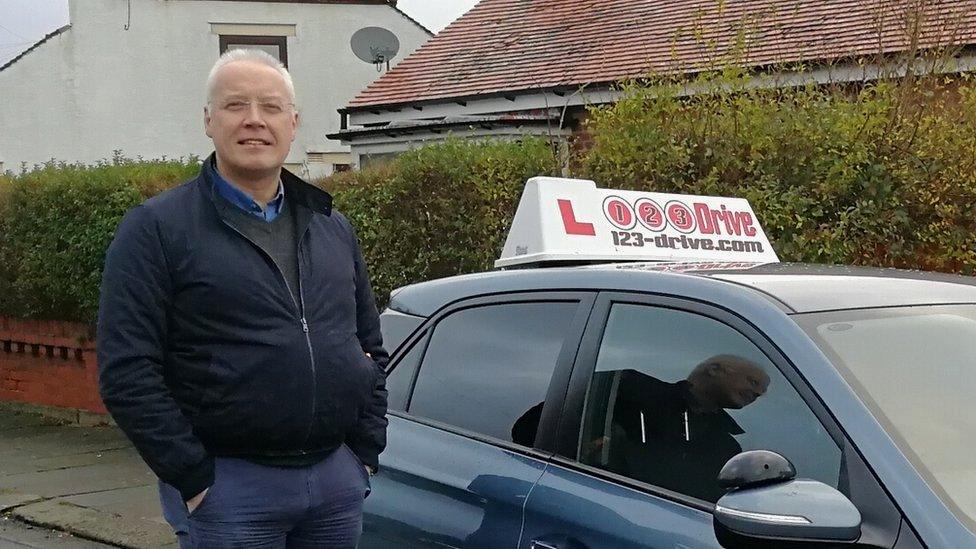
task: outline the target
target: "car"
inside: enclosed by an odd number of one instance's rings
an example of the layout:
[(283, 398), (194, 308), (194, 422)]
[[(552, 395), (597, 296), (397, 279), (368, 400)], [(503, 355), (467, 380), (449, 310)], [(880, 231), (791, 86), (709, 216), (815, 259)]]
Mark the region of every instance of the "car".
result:
[[(752, 208), (724, 199), (601, 190), (590, 182), (536, 178), (528, 182), (498, 270), (419, 283), (396, 290), (381, 317), (386, 344), (393, 350), (387, 374), (389, 397), (388, 444), (365, 505), (362, 547), (621, 548), (815, 547), (976, 548), (976, 278), (890, 269), (779, 263), (761, 230), (745, 232)], [(669, 244), (639, 253), (622, 246), (615, 220), (631, 222), (608, 197), (613, 196), (651, 225), (657, 213), (668, 218), (658, 235), (644, 229), (643, 240)], [(719, 251), (722, 230), (700, 231), (709, 211), (739, 212), (741, 236), (759, 244)], [(713, 239), (713, 249), (683, 247), (672, 240), (670, 202), (682, 202), (698, 222), (685, 239)], [(566, 236), (603, 239), (607, 249), (560, 240)], [(639, 208), (641, 199), (653, 202), (657, 208)], [(646, 260), (665, 249), (663, 261)], [(592, 222), (593, 230), (570, 232)]]

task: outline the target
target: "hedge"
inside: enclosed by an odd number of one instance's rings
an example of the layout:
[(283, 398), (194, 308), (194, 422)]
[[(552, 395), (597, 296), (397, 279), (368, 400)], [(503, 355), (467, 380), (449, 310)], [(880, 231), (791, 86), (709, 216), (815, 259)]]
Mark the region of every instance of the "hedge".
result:
[(390, 291), (402, 285), (455, 274), (475, 272), (491, 268), (502, 247), (526, 179), (538, 175), (551, 175), (556, 167), (555, 155), (547, 143), (537, 139), (527, 139), (521, 142), (477, 142), (454, 140), (408, 152), (386, 166), (377, 169), (346, 173), (316, 182), (334, 194), (336, 205), (356, 227), (369, 267), (374, 290), (381, 303), (385, 303)]
[[(519, 143), (479, 143), (455, 141), (410, 152), (383, 168), (343, 174), (316, 183), (335, 193), (337, 207), (356, 225), (371, 271), (374, 288), (382, 306), (393, 288), (420, 280), (489, 268), (501, 246), (525, 179), (534, 175), (552, 173), (555, 163), (552, 151), (544, 141), (529, 140)], [(196, 158), (176, 161), (135, 161), (118, 157), (91, 167), (51, 163), (17, 176), (0, 176), (0, 315), (93, 322), (97, 313), (98, 290), (105, 251), (124, 212), (147, 198), (198, 174), (199, 162)]]
[[(570, 169), (574, 175), (594, 179), (603, 187), (746, 197), (750, 200), (782, 260), (906, 267), (972, 274), (976, 268), (976, 86), (969, 76), (928, 76), (860, 85), (772, 88), (744, 75), (708, 74), (691, 83), (656, 78), (625, 86), (619, 103), (590, 110)], [(405, 153), (383, 167), (341, 174), (315, 182), (335, 195), (337, 206), (357, 228), (381, 305), (395, 287), (433, 278), (488, 269), (499, 254), (526, 178), (558, 173), (556, 158), (548, 143), (534, 138), (519, 142), (476, 142), (452, 140)], [(92, 321), (96, 314), (98, 283), (105, 250), (123, 213), (141, 200), (196, 174), (199, 160), (137, 162), (118, 158), (90, 167), (52, 163), (24, 174), (0, 176), (0, 315)], [(688, 84), (705, 93), (687, 96)]]
[(117, 158), (90, 166), (50, 163), (18, 176), (0, 177), (0, 315), (27, 318), (39, 318), (93, 322), (97, 311), (98, 291), (105, 252), (119, 222), (127, 210), (164, 189), (189, 178), (199, 170), (197, 159), (177, 161), (135, 161)]
[(772, 88), (744, 75), (705, 75), (689, 85), (710, 92), (687, 97), (688, 83), (660, 79), (626, 87), (626, 97), (611, 107), (593, 109), (585, 130), (592, 145), (576, 160), (577, 171), (607, 187), (711, 195), (741, 196), (750, 200), (782, 260), (917, 268), (971, 274), (976, 270), (976, 87), (970, 75), (915, 77), (866, 85)]

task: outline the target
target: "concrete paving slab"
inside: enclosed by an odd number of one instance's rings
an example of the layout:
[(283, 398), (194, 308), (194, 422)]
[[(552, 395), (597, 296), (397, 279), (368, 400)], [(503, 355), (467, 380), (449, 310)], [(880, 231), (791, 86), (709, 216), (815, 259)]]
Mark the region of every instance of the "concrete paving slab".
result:
[(9, 517), (0, 517), (0, 547), (7, 549), (109, 549), (111, 546), (97, 542), (78, 538), (69, 533), (61, 532), (22, 523)]
[(73, 426), (26, 426), (18, 429), (12, 428), (0, 432), (0, 440), (3, 444), (0, 448), (0, 458), (23, 454), (39, 457), (49, 457), (98, 450), (108, 447), (120, 447), (128, 445), (123, 434), (115, 428), (107, 427), (93, 427), (89, 428)]
[(134, 463), (130, 462), (108, 463), (39, 472), (34, 472), (0, 476), (0, 489), (5, 489), (51, 497), (89, 493), (152, 484), (156, 482), (155, 477), (141, 461)]
[[(90, 538), (121, 547), (176, 547), (176, 539), (162, 517), (156, 492), (156, 479), (121, 432), (115, 427), (86, 427), (62, 424), (19, 411), (11, 411), (0, 406), (0, 508), (25, 521)], [(0, 547), (63, 547), (44, 543), (56, 538), (35, 538), (30, 535), (48, 531), (44, 528), (18, 529), (16, 535), (0, 533)], [(91, 547), (108, 547), (96, 544)]]
[(115, 514), (121, 517), (143, 520), (148, 520), (165, 525), (165, 521), (162, 517), (162, 511), (158, 499), (158, 490), (156, 482), (150, 485), (140, 486), (66, 497), (60, 499), (73, 504)]
[(101, 464), (110, 464), (141, 459), (132, 447), (122, 447), (58, 456), (34, 458), (27, 456), (13, 456), (0, 465), (0, 480), (4, 476), (17, 474), (48, 471)]
[(42, 500), (43, 497), (31, 494), (21, 493), (8, 490), (0, 490), (0, 514), (16, 507)]
[[(0, 431), (3, 431), (31, 426), (52, 426), (62, 424), (59, 420), (49, 418), (32, 414), (14, 411), (4, 413), (0, 413)], [(1, 407), (0, 411), (3, 411)]]
[(117, 515), (81, 506), (59, 499), (52, 499), (16, 508), (12, 513), (14, 517), (26, 522), (69, 532), (79, 536), (123, 547), (154, 549), (165, 546), (172, 546), (176, 540), (170, 528), (152, 521), (132, 519), (124, 520)]
[(0, 435), (5, 441), (9, 441), (9, 444), (0, 450), (4, 453), (19, 451), (23, 451), (25, 442), (21, 439), (29, 439), (37, 437), (41, 438), (45, 436), (55, 437), (66, 429), (64, 426), (52, 425), (23, 425), (21, 426), (10, 426), (6, 429), (0, 430)]
[(0, 413), (7, 414), (18, 413), (43, 418), (44, 421), (65, 424), (96, 425), (110, 422), (110, 418), (102, 414), (96, 414), (80, 410), (24, 403), (16, 402), (0, 401)]

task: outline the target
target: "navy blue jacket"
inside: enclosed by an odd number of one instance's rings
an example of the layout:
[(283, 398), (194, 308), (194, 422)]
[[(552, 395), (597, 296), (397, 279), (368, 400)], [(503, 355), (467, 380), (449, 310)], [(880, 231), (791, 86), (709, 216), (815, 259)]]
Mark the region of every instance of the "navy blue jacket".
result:
[(279, 269), (266, 253), (227, 223), (214, 203), (213, 184), (205, 169), (196, 179), (156, 196), (126, 214), (107, 253), (100, 297), (97, 342), (100, 388), (106, 407), (157, 476), (178, 489), (186, 500), (213, 484), (213, 456), (296, 456), (325, 453), (345, 442), (365, 464), (376, 467), (385, 442), (387, 395), (383, 370), (389, 357), (382, 345), (378, 315), (361, 251), (349, 222), (332, 208), (331, 196), (283, 170), (282, 177), (286, 197), (297, 219), (302, 304), (295, 301)]

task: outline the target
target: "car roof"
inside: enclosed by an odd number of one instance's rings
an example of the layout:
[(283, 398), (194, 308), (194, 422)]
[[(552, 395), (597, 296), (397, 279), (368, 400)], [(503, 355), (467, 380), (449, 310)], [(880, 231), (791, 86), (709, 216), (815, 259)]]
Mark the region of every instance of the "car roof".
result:
[(409, 314), (427, 317), (450, 303), (473, 296), (529, 291), (564, 291), (568, 290), (662, 292), (688, 296), (705, 295), (721, 286), (727, 291), (730, 286), (765, 297), (788, 313), (800, 313), (833, 310), (901, 306), (976, 303), (976, 278), (929, 272), (861, 267), (784, 263), (751, 264), (743, 263), (677, 263), (656, 262), (652, 263), (614, 263), (594, 265), (503, 270), (451, 277), (405, 286), (391, 294), (390, 308)]

